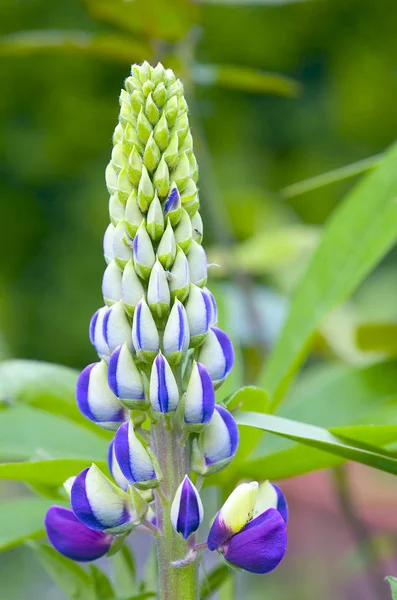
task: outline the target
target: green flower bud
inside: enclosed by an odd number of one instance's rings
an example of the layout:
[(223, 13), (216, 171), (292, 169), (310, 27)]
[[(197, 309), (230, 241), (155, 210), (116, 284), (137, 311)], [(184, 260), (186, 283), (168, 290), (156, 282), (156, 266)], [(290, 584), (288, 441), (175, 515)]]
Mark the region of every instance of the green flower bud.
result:
[(183, 250), (186, 255), (190, 247), (192, 240), (192, 227), (191, 220), (186, 210), (182, 209), (179, 223), (176, 228), (174, 233), (176, 242), (179, 247)]
[(191, 218), (195, 215), (199, 207), (199, 198), (197, 193), (196, 195), (191, 201), (183, 203), (183, 208), (184, 208)]
[(182, 303), (187, 298), (189, 291), (190, 280), (188, 263), (184, 251), (178, 246), (175, 260), (170, 275), (170, 281), (169, 285), (172, 299), (178, 298)]
[(184, 113), (177, 118), (173, 131), (174, 131), (178, 132), (179, 144), (183, 144), (182, 143), (186, 137), (187, 134), (189, 129), (189, 125), (188, 118), (186, 113)]
[(131, 94), (136, 90), (140, 91), (142, 86), (138, 79), (134, 77), (130, 76), (125, 81), (125, 86), (128, 92)]
[(128, 174), (132, 183), (137, 186), (141, 178), (142, 168), (142, 160), (136, 146), (133, 146), (128, 158), (128, 164), (127, 168)]
[(124, 269), (122, 279), (122, 299), (126, 310), (129, 315), (133, 316), (137, 303), (145, 296), (145, 292), (141, 282), (135, 270), (134, 263), (131, 258), (127, 263)]
[(191, 218), (192, 231), (192, 235), (193, 239), (194, 240), (198, 243), (201, 244), (203, 237), (203, 225), (200, 213), (197, 211)]
[(125, 215), (125, 204), (120, 201), (118, 193), (111, 195), (109, 202), (109, 213), (110, 219), (114, 226), (116, 226), (120, 220), (124, 219)]
[(138, 77), (142, 84), (144, 83), (150, 78), (151, 70), (150, 64), (145, 60), (139, 68), (138, 66)]
[(132, 251), (126, 234), (125, 221), (121, 219), (115, 228), (113, 240), (113, 247), (114, 259), (119, 267), (123, 269), (132, 256)]
[[(192, 136), (190, 130), (188, 130), (186, 135), (182, 143), (179, 147), (179, 151), (182, 152), (191, 152), (193, 149), (193, 141)], [(180, 140), (180, 135), (179, 138)]]
[(163, 155), (157, 168), (154, 174), (153, 181), (155, 187), (158, 194), (163, 199), (168, 193), (170, 181), (169, 178), (169, 172), (167, 164)]
[(123, 103), (126, 103), (128, 107), (130, 104), (130, 96), (128, 92), (124, 89), (122, 89), (119, 96), (119, 101), (120, 107), (121, 107)]
[(143, 162), (149, 172), (151, 173), (155, 170), (158, 165), (160, 161), (161, 156), (160, 151), (155, 141), (153, 136), (153, 132), (151, 132), (144, 151)]
[(146, 227), (149, 234), (153, 241), (158, 241), (163, 234), (165, 225), (163, 211), (157, 194), (155, 194), (154, 198), (149, 208), (147, 215), (147, 222)]
[(130, 101), (132, 109), (135, 115), (139, 115), (140, 112), (144, 105), (145, 105), (146, 99), (142, 92), (137, 90), (136, 90), (131, 94), (131, 98)]
[(135, 127), (134, 127), (130, 124), (128, 124), (125, 129), (124, 138), (124, 144), (128, 146), (130, 151), (135, 145), (139, 151), (143, 150), (144, 146), (139, 139), (136, 132)]
[(152, 68), (152, 80), (155, 85), (159, 84), (159, 83), (164, 81), (165, 77), (165, 70), (162, 64), (158, 63), (156, 67)]
[(154, 125), (158, 122), (160, 114), (158, 109), (152, 97), (153, 96), (150, 92), (147, 98), (145, 109), (146, 114), (150, 122)]
[[(188, 106), (186, 101), (183, 95), (182, 95), (178, 98), (178, 108), (180, 113), (187, 112), (188, 112)], [(183, 94), (183, 90), (182, 89), (182, 94)]]
[(155, 126), (154, 131), (154, 138), (161, 151), (163, 151), (167, 148), (169, 141), (169, 130), (164, 111), (159, 120)]
[(168, 97), (171, 98), (175, 96), (177, 97), (183, 94), (183, 86), (182, 84), (179, 80), (175, 80), (172, 84), (170, 84), (167, 91), (168, 93)]
[(170, 308), (170, 291), (165, 271), (159, 260), (156, 260), (150, 275), (147, 296), (147, 302), (154, 317), (158, 319), (162, 319), (168, 315)]
[(172, 179), (177, 185), (180, 192), (182, 193), (185, 188), (187, 184), (189, 179), (190, 169), (189, 161), (186, 153), (183, 153), (180, 157), (179, 161), (175, 169), (172, 174)]
[(175, 124), (178, 114), (178, 102), (176, 96), (171, 97), (166, 103), (164, 108), (165, 114), (167, 121), (169, 127), (171, 127)]
[(134, 188), (132, 183), (127, 172), (127, 168), (124, 167), (120, 172), (118, 178), (118, 192), (120, 200), (125, 203), (130, 195)]
[(165, 70), (164, 76), (166, 83), (168, 86), (172, 84), (176, 80), (176, 76), (172, 69), (169, 68)]
[(193, 179), (189, 178), (185, 188), (181, 197), (182, 204), (184, 204), (188, 203), (194, 199), (197, 195), (197, 187)]
[(106, 185), (110, 195), (115, 194), (118, 190), (118, 174), (116, 170), (114, 168), (111, 162), (107, 165), (107, 167), (105, 173), (105, 175)]
[(130, 105), (125, 102), (122, 102), (120, 111), (119, 115), (119, 119), (121, 123), (125, 126), (129, 123), (134, 124), (135, 120), (133, 112), (130, 106)]
[(134, 237), (133, 246), (134, 265), (137, 273), (142, 279), (147, 280), (149, 277), (153, 266), (155, 262), (155, 255), (150, 237), (147, 232), (144, 219), (143, 220)]
[(134, 189), (128, 198), (125, 208), (125, 226), (128, 234), (133, 240), (139, 227), (143, 220), (144, 216), (140, 210), (137, 201), (137, 191), (138, 190)]
[(197, 162), (195, 156), (193, 152), (189, 152), (188, 155), (189, 162), (190, 168), (190, 175), (194, 182), (197, 183), (198, 179), (198, 167)]
[(113, 136), (113, 144), (121, 144), (123, 143), (124, 133), (124, 129), (120, 122), (118, 124), (115, 129)]
[(161, 81), (156, 87), (152, 94), (154, 102), (155, 102), (158, 107), (162, 108), (164, 105), (167, 99), (167, 92), (163, 82)]
[(119, 172), (126, 166), (127, 162), (127, 157), (125, 153), (124, 146), (118, 142), (114, 147), (112, 152), (111, 159), (112, 164), (115, 170)]
[(159, 245), (157, 251), (157, 256), (162, 265), (165, 269), (169, 269), (172, 265), (174, 261), (176, 253), (176, 244), (174, 232), (171, 224), (169, 220), (168, 220), (166, 229), (162, 237)]
[(153, 185), (145, 165), (142, 165), (142, 175), (139, 183), (138, 192), (138, 204), (140, 208), (143, 212), (147, 211), (153, 199), (154, 195), (154, 190)]
[(179, 156), (178, 149), (178, 135), (176, 131), (171, 137), (170, 141), (163, 155), (166, 162), (169, 168), (171, 169), (175, 167), (178, 161)]
[(152, 131), (152, 126), (145, 114), (142, 106), (138, 116), (137, 123), (137, 134), (140, 141), (144, 144), (146, 144), (149, 138)]
[(145, 97), (148, 97), (154, 89), (155, 87), (154, 83), (152, 81), (148, 80), (143, 84), (142, 89), (143, 93)]

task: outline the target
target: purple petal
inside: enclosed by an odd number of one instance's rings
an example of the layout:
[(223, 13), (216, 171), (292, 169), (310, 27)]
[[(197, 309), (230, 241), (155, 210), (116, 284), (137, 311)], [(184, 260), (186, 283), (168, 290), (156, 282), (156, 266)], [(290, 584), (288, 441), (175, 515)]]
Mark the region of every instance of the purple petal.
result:
[(280, 513), (275, 509), (271, 508), (266, 511), (248, 523), (242, 531), (232, 537), (228, 545), (224, 550), (224, 555), (225, 559), (234, 565), (253, 573), (263, 574), (272, 571), (281, 561), (285, 553), (287, 545), (287, 535), (285, 523)]
[(71, 492), (71, 503), (73, 511), (79, 521), (89, 528), (96, 531), (102, 531), (106, 529), (93, 513), (87, 496), (86, 487), (86, 479), (89, 468), (86, 468), (77, 476), (73, 484)]
[(179, 324), (178, 350), (179, 351), (183, 351), (184, 349), (185, 327), (184, 310), (184, 309), (182, 304), (178, 304), (177, 308), (178, 312)]
[(47, 512), (45, 519), (45, 527), (50, 542), (59, 553), (72, 560), (82, 562), (86, 562), (96, 560), (108, 552), (112, 543), (113, 539), (111, 535), (89, 529), (78, 520), (71, 510), (57, 506), (52, 506)]
[(234, 351), (232, 343), (230, 339), (226, 333), (222, 330), (216, 327), (212, 327), (212, 330), (215, 334), (222, 348), (225, 360), (225, 368), (224, 372), (223, 377), (225, 377), (229, 374), (233, 367), (234, 363)]
[(179, 193), (178, 188), (175, 186), (171, 191), (164, 205), (164, 214), (165, 216), (170, 212), (176, 209), (178, 205), (180, 196)]
[(225, 544), (232, 534), (226, 526), (224, 522), (220, 517), (220, 513), (219, 511), (214, 520), (208, 535), (207, 543), (209, 551), (214, 551), (219, 547)]
[(125, 422), (118, 430), (114, 439), (114, 445), (116, 457), (118, 463), (123, 474), (129, 482), (135, 482), (134, 474), (132, 472), (131, 467), (128, 436), (129, 424)]
[(95, 330), (100, 310), (99, 308), (94, 314), (92, 318), (91, 319), (89, 329), (89, 338), (92, 345), (95, 346)]
[(186, 539), (199, 528), (201, 520), (200, 515), (200, 509), (196, 493), (192, 486), (189, 478), (186, 478), (183, 484), (180, 501), (178, 517), (176, 526), (176, 530)]
[(239, 441), (239, 433), (236, 421), (232, 415), (227, 409), (220, 405), (215, 405), (215, 409), (219, 414), (224, 422), (229, 434), (229, 446), (228, 457), (232, 457), (236, 452), (238, 447)]
[(163, 355), (159, 354), (155, 360), (155, 368), (157, 369), (158, 377), (158, 389), (157, 394), (158, 402), (160, 410), (163, 414), (168, 412), (169, 399), (168, 388), (166, 380), (165, 371), (165, 360)]
[(277, 509), (278, 511), (281, 515), (285, 523), (289, 522), (288, 521), (288, 513), (289, 515), (288, 507), (284, 494), (278, 486), (274, 484), (272, 484), (274, 488), (276, 491), (278, 499), (277, 505)]

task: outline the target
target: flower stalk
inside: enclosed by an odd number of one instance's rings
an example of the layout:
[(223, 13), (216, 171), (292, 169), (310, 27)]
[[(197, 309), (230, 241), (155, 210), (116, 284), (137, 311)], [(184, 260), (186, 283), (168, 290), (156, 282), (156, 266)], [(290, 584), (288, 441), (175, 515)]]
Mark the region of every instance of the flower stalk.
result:
[[(52, 506), (45, 521), (50, 542), (64, 555), (77, 561), (89, 561), (119, 550), (129, 534), (139, 526), (153, 534), (158, 560), (158, 596), (160, 600), (197, 600), (199, 587), (197, 551), (207, 549), (207, 542), (196, 544), (195, 534), (203, 519), (203, 508), (199, 492), (204, 478), (228, 466), (237, 451), (239, 438), (236, 422), (226, 407), (215, 403), (215, 390), (221, 386), (234, 364), (233, 346), (227, 334), (217, 327), (217, 308), (215, 298), (207, 288), (207, 257), (202, 245), (203, 226), (199, 211), (198, 172), (183, 86), (171, 70), (147, 64), (133, 65), (120, 96), (120, 117), (113, 136), (113, 148), (105, 176), (109, 195), (110, 224), (104, 235), (104, 256), (107, 264), (102, 283), (104, 305), (94, 313), (88, 334), (100, 360), (83, 369), (77, 384), (76, 397), (79, 408), (86, 418), (116, 434), (109, 447), (108, 461), (112, 482), (94, 464), (66, 483), (72, 510)], [(255, 572), (268, 572), (280, 562), (286, 548), (286, 503), (278, 487), (265, 487), (259, 513), (254, 511), (258, 485), (255, 481), (236, 493), (217, 515), (208, 538), (208, 550), (220, 552), (231, 564)], [(270, 547), (259, 553), (257, 543)]]

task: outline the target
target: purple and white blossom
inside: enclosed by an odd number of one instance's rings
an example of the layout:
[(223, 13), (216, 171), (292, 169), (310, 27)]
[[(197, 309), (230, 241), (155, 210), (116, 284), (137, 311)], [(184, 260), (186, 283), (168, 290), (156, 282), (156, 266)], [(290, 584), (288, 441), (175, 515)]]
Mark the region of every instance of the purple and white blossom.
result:
[(121, 300), (122, 294), (122, 277), (123, 273), (115, 261), (111, 261), (105, 270), (102, 282), (102, 293), (104, 300), (106, 304), (110, 305), (117, 302)]
[(200, 344), (204, 339), (209, 329), (212, 320), (213, 306), (210, 297), (204, 290), (193, 284), (191, 284), (188, 298), (185, 307), (189, 325), (190, 337), (190, 346), (194, 347)]
[(114, 439), (114, 450), (116, 459), (122, 473), (129, 482), (144, 488), (156, 486), (158, 484), (156, 471), (148, 452), (141, 441), (138, 438), (131, 423), (124, 423), (118, 430)]
[(199, 361), (207, 368), (215, 387), (219, 387), (230, 372), (234, 363), (234, 352), (232, 342), (225, 332), (216, 327), (211, 327), (202, 346), (200, 348)]
[(135, 349), (142, 360), (149, 359), (158, 352), (160, 344), (160, 339), (156, 324), (149, 308), (145, 300), (143, 298), (138, 304), (134, 313), (132, 329), (132, 338)]
[(200, 287), (205, 287), (207, 280), (207, 259), (205, 251), (202, 246), (193, 240), (191, 243), (187, 257), (189, 266), (190, 278), (191, 282), (195, 284)]
[(175, 377), (169, 364), (165, 357), (160, 352), (156, 357), (153, 363), (150, 378), (150, 400), (152, 408), (155, 412), (162, 413), (168, 413), (176, 410), (179, 402), (179, 389)]
[(215, 395), (212, 381), (205, 367), (200, 363), (194, 361), (184, 400), (184, 421), (186, 428), (190, 431), (201, 431), (210, 421), (213, 415), (215, 407)]
[(118, 347), (126, 343), (131, 351), (133, 348), (131, 334), (131, 325), (128, 317), (125, 311), (123, 302), (120, 301), (112, 305), (104, 315), (103, 322), (103, 337), (110, 351), (113, 352)]
[(105, 306), (96, 311), (91, 319), (89, 329), (89, 338), (97, 353), (99, 358), (103, 359), (108, 360), (110, 354), (110, 350), (108, 345), (104, 336), (103, 325), (104, 319), (109, 310), (109, 307)]
[(176, 299), (170, 312), (163, 336), (163, 347), (164, 353), (168, 361), (173, 364), (180, 362), (183, 356), (189, 348), (190, 336), (189, 328), (186, 311), (182, 303), (177, 299)]
[(140, 372), (136, 365), (127, 343), (124, 343), (114, 351), (109, 361), (108, 368), (108, 381), (109, 387), (116, 397), (126, 406), (130, 409), (141, 409), (147, 408), (148, 403), (145, 397), (143, 382)]
[(186, 539), (198, 529), (203, 519), (203, 505), (198, 491), (187, 474), (177, 490), (171, 506), (170, 516), (173, 528)]

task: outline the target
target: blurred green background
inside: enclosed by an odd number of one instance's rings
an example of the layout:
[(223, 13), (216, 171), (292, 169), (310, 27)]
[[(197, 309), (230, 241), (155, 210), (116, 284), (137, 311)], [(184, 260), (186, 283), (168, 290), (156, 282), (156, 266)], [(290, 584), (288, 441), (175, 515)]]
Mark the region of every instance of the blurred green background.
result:
[[(198, 160), (206, 245), (213, 260), (222, 267), (213, 271), (218, 300), (225, 304), (235, 338), (241, 343), (246, 367), (244, 381), (251, 383), (283, 320), (289, 293), (317, 242), (322, 224), (355, 180), (348, 180), (297, 195), (288, 185), (375, 155), (392, 143), (397, 134), (397, 3), (392, 0), (227, 1), (195, 3), (184, 0), (0, 0), (0, 162), (1, 233), (0, 296), (0, 356), (32, 358), (81, 368), (95, 358), (87, 336), (89, 318), (102, 303), (100, 283), (104, 267), (101, 244), (108, 217), (104, 172), (111, 151), (111, 136), (117, 120), (119, 91), (133, 61), (161, 61), (175, 68), (186, 84)], [(343, 560), (329, 567), (338, 548), (349, 546), (343, 521), (334, 506), (312, 506), (305, 494), (308, 484), (298, 479), (288, 483), (297, 516), (291, 527), (295, 532), (284, 568), (267, 579), (241, 579), (236, 598), (278, 600), (282, 598), (374, 600), (383, 596), (369, 587), (358, 544), (347, 549), (349, 569)], [(327, 319), (318, 337), (314, 363), (325, 358), (361, 365), (369, 359), (358, 349), (352, 332), (358, 321), (396, 319), (397, 278), (393, 251), (348, 303)], [(14, 582), (19, 569), (37, 581), (34, 598), (54, 598), (54, 590), (21, 549), (0, 556), (0, 574), (8, 600), (27, 598)], [(379, 524), (374, 514), (381, 514), (397, 487), (391, 477), (376, 475), (382, 479), (376, 512), (370, 512), (364, 497), (361, 507), (368, 517), (365, 527), (396, 529), (396, 523)], [(309, 495), (325, 493), (332, 477), (323, 473), (310, 480)], [(380, 549), (390, 558), (395, 552), (390, 539)], [(367, 472), (357, 472), (362, 485), (370, 485)], [(243, 302), (245, 319), (235, 319)]]

